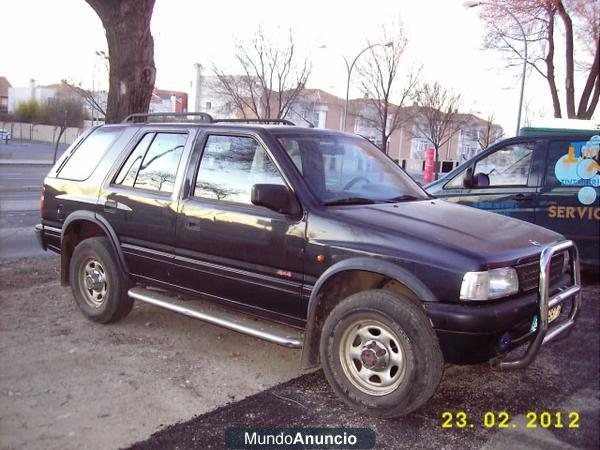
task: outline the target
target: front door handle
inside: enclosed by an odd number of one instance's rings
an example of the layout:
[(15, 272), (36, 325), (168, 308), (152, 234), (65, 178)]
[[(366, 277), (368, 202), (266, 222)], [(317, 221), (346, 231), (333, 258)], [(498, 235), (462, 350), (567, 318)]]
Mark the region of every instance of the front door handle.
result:
[(525, 195), (521, 193), (514, 195), (511, 197), (513, 200), (520, 201), (532, 200), (532, 196), (528, 195)]

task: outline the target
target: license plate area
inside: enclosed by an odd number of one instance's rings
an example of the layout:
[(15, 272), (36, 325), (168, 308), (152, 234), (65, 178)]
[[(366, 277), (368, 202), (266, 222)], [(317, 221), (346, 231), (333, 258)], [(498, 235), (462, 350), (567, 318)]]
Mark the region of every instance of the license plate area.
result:
[[(557, 305), (549, 310), (548, 315), (548, 323), (550, 323), (557, 319), (560, 315), (562, 309), (562, 305)], [(538, 322), (538, 316), (534, 316), (534, 317), (531, 324), (530, 331), (531, 332), (533, 332), (537, 330)]]

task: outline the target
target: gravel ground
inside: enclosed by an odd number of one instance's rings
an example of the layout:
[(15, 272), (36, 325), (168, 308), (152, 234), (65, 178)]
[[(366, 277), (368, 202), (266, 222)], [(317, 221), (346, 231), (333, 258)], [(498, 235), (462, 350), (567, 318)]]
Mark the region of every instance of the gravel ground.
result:
[[(433, 398), (420, 409), (407, 417), (391, 420), (375, 419), (355, 413), (334, 396), (321, 371), (305, 375), (256, 395), (222, 407), (187, 422), (174, 425), (133, 446), (135, 450), (224, 448), (224, 431), (230, 427), (365, 427), (374, 430), (376, 435), (376, 449), (450, 449), (513, 450), (517, 449), (568, 450), (577, 448), (595, 450), (599, 448), (600, 410), (599, 364), (600, 356), (599, 336), (600, 326), (600, 286), (595, 284), (584, 289), (584, 307), (576, 328), (569, 337), (544, 348), (535, 362), (525, 370), (505, 372), (494, 371), (486, 364), (471, 366), (447, 366), (441, 384)], [(561, 411), (566, 418), (570, 412), (578, 412), (581, 418), (578, 429), (541, 428), (527, 428), (529, 412), (545, 413)], [(442, 413), (447, 412), (455, 413), (466, 412), (473, 427), (444, 429), (442, 425)], [(488, 429), (483, 426), (484, 415), (491, 411), (497, 416), (503, 410), (511, 417), (508, 429)]]
[(0, 261), (0, 438), (0, 448), (21, 449), (106, 449), (123, 447), (145, 438), (165, 426), (207, 412), (227, 403), (256, 393), (299, 375), (299, 351), (287, 349), (161, 310), (148, 305), (137, 305), (129, 316), (117, 324), (101, 325), (90, 322), (79, 313), (68, 288), (61, 288), (58, 283), (59, 259), (52, 257)]
[[(599, 378), (600, 285), (593, 284), (584, 290), (584, 310), (572, 336), (547, 348), (528, 370), (505, 373), (495, 372), (485, 365), (467, 367), (447, 366), (439, 391), (422, 409), (407, 417), (395, 420), (377, 420), (353, 413), (334, 396), (320, 372), (300, 376), (299, 351), (286, 349), (145, 305), (137, 305), (129, 316), (118, 324), (100, 325), (87, 321), (77, 310), (69, 290), (58, 285), (58, 257), (0, 260), (0, 448), (30, 449), (113, 448), (222, 448), (224, 430), (230, 426), (295, 427), (368, 427), (375, 430), (378, 448), (414, 448), (547, 449), (598, 448), (600, 396)], [(528, 411), (577, 411), (581, 414), (580, 429), (525, 429)], [(508, 411), (515, 429), (489, 430), (481, 426), (483, 415), (489, 411)], [(441, 429), (441, 413), (466, 411), (475, 427), (464, 429)]]

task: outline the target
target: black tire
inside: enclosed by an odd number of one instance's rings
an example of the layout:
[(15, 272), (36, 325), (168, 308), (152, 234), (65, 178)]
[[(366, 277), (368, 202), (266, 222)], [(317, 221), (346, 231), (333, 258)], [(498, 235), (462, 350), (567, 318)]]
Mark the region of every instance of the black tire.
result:
[[(128, 276), (122, 272), (108, 238), (104, 237), (93, 237), (84, 240), (77, 245), (74, 251), (70, 262), (69, 277), (71, 287), (76, 303), (85, 316), (90, 320), (101, 323), (108, 323), (117, 321), (123, 318), (131, 311), (134, 301), (127, 294), (130, 284)], [(85, 280), (89, 277), (89, 283), (95, 283), (90, 286)]]
[(352, 295), (336, 306), (325, 321), (320, 342), (320, 357), (325, 376), (335, 392), (345, 403), (362, 413), (377, 417), (390, 418), (408, 414), (423, 405), (435, 392), (442, 376), (444, 362), (437, 338), (423, 309), (413, 301), (386, 290), (369, 290)]

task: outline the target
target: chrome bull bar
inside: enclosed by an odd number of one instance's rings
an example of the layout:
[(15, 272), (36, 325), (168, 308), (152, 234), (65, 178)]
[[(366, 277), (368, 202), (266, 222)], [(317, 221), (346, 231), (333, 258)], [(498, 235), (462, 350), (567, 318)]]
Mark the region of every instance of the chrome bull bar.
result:
[[(574, 327), (576, 318), (581, 307), (581, 280), (579, 256), (577, 248), (573, 242), (569, 240), (560, 242), (543, 248), (540, 259), (539, 302), (538, 326), (524, 355), (517, 358), (509, 358), (499, 361), (498, 365), (499, 369), (516, 369), (528, 366), (535, 358), (541, 346), (551, 342), (566, 334)], [(553, 255), (565, 251), (569, 251), (571, 274), (573, 285), (566, 288), (550, 298), (550, 276), (551, 262)], [(550, 309), (559, 305), (569, 298), (573, 298), (572, 304), (568, 319), (564, 322), (549, 329), (549, 313)]]

